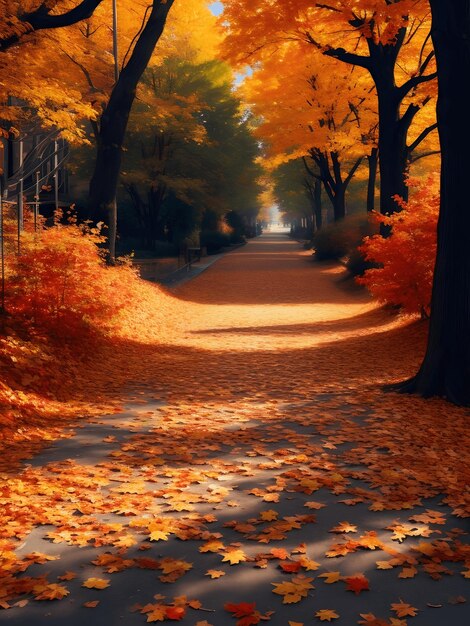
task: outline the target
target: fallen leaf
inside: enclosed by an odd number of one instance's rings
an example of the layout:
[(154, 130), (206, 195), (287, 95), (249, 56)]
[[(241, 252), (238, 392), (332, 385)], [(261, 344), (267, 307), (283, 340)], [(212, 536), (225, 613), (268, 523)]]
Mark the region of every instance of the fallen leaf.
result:
[(400, 603), (395, 603), (391, 605), (391, 610), (396, 613), (399, 618), (411, 616), (412, 617), (416, 616), (418, 609), (400, 600)]
[(365, 576), (361, 574), (356, 574), (358, 575), (345, 577), (344, 580), (346, 583), (348, 591), (353, 591), (356, 595), (360, 594), (363, 590), (369, 590), (369, 581)]
[(329, 622), (335, 619), (339, 619), (339, 613), (338, 615), (335, 611), (328, 609), (324, 609), (316, 612), (315, 615), (320, 621), (327, 621)]
[(110, 582), (109, 579), (105, 579), (90, 577), (92, 578), (89, 578), (83, 582), (82, 587), (85, 587), (91, 589), (99, 589), (101, 590), (106, 588), (110, 586)]

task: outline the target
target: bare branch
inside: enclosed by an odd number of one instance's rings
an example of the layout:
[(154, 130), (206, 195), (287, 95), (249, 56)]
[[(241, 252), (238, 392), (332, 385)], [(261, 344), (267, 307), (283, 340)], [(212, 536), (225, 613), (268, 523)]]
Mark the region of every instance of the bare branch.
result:
[(408, 160), (411, 164), (416, 162), (419, 160), (432, 156), (441, 154), (441, 150), (432, 150), (434, 151), (429, 151), (413, 156)]
[(57, 15), (49, 13), (50, 9), (46, 4), (42, 4), (32, 12), (19, 15), (18, 18), (25, 26), (25, 31), (12, 34), (0, 39), (0, 51), (4, 51), (18, 43), (23, 36), (29, 33), (40, 30), (53, 29), (72, 25), (85, 19), (91, 17), (97, 7), (103, 0), (83, 0), (77, 6), (65, 13)]
[(419, 145), (425, 140), (428, 135), (438, 128), (438, 124), (436, 122), (425, 129), (424, 129), (412, 144), (408, 147), (408, 151), (410, 154), (414, 152)]

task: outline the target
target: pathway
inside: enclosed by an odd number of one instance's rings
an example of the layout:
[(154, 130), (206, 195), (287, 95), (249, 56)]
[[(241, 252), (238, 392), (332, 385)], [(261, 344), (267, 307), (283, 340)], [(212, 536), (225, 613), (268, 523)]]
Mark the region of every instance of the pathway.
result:
[[(313, 264), (310, 255), (283, 235), (267, 235), (220, 259), (196, 279), (175, 288), (172, 294), (190, 322), (159, 348), (137, 347), (153, 383), (135, 381), (125, 412), (83, 423), (73, 438), (57, 443), (36, 456), (3, 494), (3, 569), (0, 581), (0, 603), (20, 604), (0, 613), (0, 621), (15, 626), (63, 625), (126, 626), (177, 619), (190, 626), (248, 626), (259, 622), (261, 613), (273, 626), (294, 626), (330, 620), (340, 625), (465, 626), (470, 618), (465, 596), (469, 576), (468, 516), (468, 414), (445, 403), (384, 394), (379, 386), (415, 370), (423, 343), (422, 327), (399, 321), (344, 279), (341, 267)], [(133, 371), (132, 351), (127, 366)]]

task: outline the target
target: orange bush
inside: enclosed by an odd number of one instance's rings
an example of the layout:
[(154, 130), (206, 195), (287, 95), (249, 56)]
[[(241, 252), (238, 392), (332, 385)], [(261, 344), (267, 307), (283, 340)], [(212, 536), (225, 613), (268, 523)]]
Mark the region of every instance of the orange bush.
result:
[(107, 266), (98, 245), (103, 239), (99, 231), (72, 222), (45, 229), (42, 224), (35, 234), (31, 216), (28, 212), (25, 216), (25, 230), (21, 236), (21, 255), (17, 254), (17, 228), (15, 215), (6, 216), (5, 225), (6, 277), (6, 315), (0, 317), (0, 442), (29, 437), (40, 440), (57, 435), (60, 424), (72, 417), (110, 410), (119, 400), (118, 390), (125, 387), (135, 374), (123, 366), (138, 344), (158, 347), (170, 341), (174, 330), (185, 325), (185, 304), (180, 304), (158, 286), (140, 279), (130, 265)]
[(436, 253), (437, 239), (436, 235), (439, 210), (439, 182), (437, 177), (432, 177), (425, 181), (409, 181), (415, 192), (407, 203), (399, 200), (403, 210), (390, 217), (376, 215), (377, 220), (392, 227), (392, 235), (386, 239), (379, 235), (365, 238), (363, 245), (360, 249), (368, 261), (379, 264), (379, 268), (368, 270), (363, 277), (358, 278), (357, 282), (364, 285), (380, 301), (400, 306), (407, 313), (418, 313), (425, 317), (429, 316), (431, 299), (433, 273)]
[(110, 327), (129, 297), (128, 290), (137, 279), (133, 270), (127, 266), (107, 267), (98, 244), (103, 240), (99, 230), (76, 224), (73, 219), (65, 225), (57, 222), (52, 228), (45, 228), (41, 225), (37, 232), (29, 228), (21, 235), (21, 254), (10, 252), (7, 256), (6, 301), (7, 312), (16, 319), (49, 334), (73, 337), (93, 327), (105, 330)]

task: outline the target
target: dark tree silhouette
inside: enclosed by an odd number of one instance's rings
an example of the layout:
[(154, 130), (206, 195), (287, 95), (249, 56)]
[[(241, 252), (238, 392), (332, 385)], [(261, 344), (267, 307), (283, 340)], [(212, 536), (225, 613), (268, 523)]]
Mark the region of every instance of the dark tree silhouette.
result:
[(115, 256), (115, 247), (117, 224), (116, 194), (121, 166), (122, 150), (132, 105), (135, 99), (137, 86), (150, 60), (156, 45), (164, 30), (168, 14), (175, 0), (153, 0), (151, 12), (136, 42), (128, 61), (122, 70), (100, 119), (97, 137), (97, 152), (94, 172), (90, 184), (90, 207), (95, 218), (105, 221), (109, 228), (109, 256), (112, 261)]
[(438, 229), (438, 247), (433, 290), (430, 330), (426, 355), (418, 374), (412, 379), (399, 387), (402, 391), (418, 393), (426, 397), (440, 395), (459, 405), (470, 406), (470, 212), (468, 192), (468, 181), (470, 173), (470, 118), (468, 114), (468, 105), (470, 94), (470, 0), (430, 0), (433, 17), (432, 33), (438, 68), (439, 91), (438, 106), (438, 122), (442, 154), (441, 191), (441, 205)]
[(19, 14), (17, 17), (24, 26), (23, 29), (0, 38), (0, 51), (4, 51), (18, 43), (22, 37), (30, 33), (42, 30), (59, 28), (69, 26), (90, 17), (98, 6), (103, 0), (82, 0), (77, 6), (62, 14), (50, 14), (51, 8), (46, 2), (40, 4), (38, 8), (28, 13)]

